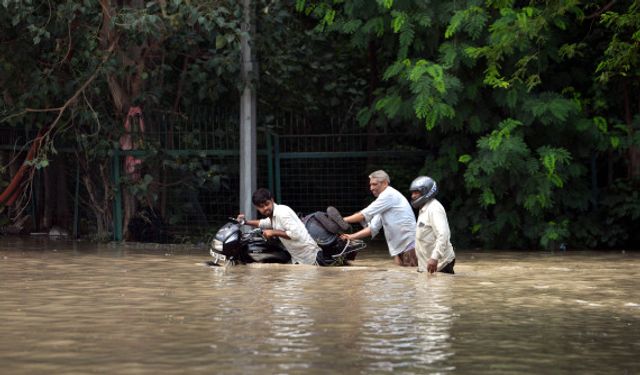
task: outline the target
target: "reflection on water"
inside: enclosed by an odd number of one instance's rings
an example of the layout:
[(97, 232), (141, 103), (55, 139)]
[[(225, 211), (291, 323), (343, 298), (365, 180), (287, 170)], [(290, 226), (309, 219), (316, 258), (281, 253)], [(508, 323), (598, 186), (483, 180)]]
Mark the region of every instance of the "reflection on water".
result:
[(424, 374), (433, 373), (638, 373), (640, 369), (640, 292), (636, 286), (640, 271), (640, 253), (459, 253), (455, 275), (430, 276), (394, 266), (383, 249), (364, 251), (352, 267), (333, 268), (281, 265), (259, 265), (209, 269), (201, 264), (208, 259), (206, 249), (150, 245), (96, 245), (3, 237), (0, 241), (0, 366), (6, 374), (61, 373), (136, 373), (305, 374), (337, 372), (351, 374), (388, 373)]

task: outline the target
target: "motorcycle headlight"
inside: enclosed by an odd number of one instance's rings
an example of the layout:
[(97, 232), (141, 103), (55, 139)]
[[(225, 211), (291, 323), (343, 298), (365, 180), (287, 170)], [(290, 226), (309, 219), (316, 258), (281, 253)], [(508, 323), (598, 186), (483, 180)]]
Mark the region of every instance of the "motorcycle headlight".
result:
[(223, 250), (223, 244), (220, 240), (214, 239), (213, 244), (213, 249), (218, 252), (222, 252)]

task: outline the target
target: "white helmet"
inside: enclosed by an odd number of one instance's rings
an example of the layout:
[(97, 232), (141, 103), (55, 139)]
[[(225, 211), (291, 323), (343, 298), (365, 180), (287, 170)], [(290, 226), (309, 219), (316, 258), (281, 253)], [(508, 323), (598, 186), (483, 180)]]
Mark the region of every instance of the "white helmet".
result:
[(410, 192), (418, 191), (421, 195), (417, 198), (412, 200), (411, 204), (413, 208), (417, 209), (421, 209), (430, 199), (434, 198), (438, 191), (438, 187), (435, 181), (431, 178), (427, 176), (419, 176), (412, 181), (409, 188)]

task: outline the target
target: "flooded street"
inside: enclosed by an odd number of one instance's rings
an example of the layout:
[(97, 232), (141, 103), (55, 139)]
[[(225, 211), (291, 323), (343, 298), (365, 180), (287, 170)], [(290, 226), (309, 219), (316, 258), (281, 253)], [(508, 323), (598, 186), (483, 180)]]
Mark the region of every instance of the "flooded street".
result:
[(210, 268), (201, 264), (209, 259), (207, 249), (170, 246), (95, 244), (0, 237), (0, 367), (5, 374), (73, 374), (96, 373), (129, 374), (312, 374), (333, 373), (356, 374), (387, 373), (412, 374), (449, 373), (471, 374), (570, 373), (636, 374), (640, 372), (640, 252), (600, 252), (532, 253), (459, 251), (454, 276), (442, 274), (431, 276), (395, 266), (383, 249), (366, 249), (350, 267), (334, 268), (282, 265), (260, 265)]

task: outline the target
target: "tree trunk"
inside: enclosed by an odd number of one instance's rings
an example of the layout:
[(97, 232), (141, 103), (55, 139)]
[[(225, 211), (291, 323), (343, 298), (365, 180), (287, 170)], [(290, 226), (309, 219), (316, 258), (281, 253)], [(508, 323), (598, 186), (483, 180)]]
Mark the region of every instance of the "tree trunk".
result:
[(54, 226), (58, 226), (67, 230), (70, 223), (69, 218), (69, 203), (66, 177), (63, 158), (56, 158), (50, 160), (49, 166), (42, 170), (43, 182), (41, 189), (43, 197), (41, 205), (42, 207), (42, 214), (39, 227), (43, 230), (48, 230)]
[[(102, 240), (109, 238), (109, 230), (112, 219), (111, 211), (112, 199), (112, 193), (111, 186), (105, 173), (106, 165), (99, 165), (99, 179), (97, 183), (92, 179), (92, 175), (95, 175), (95, 171), (87, 171), (88, 164), (86, 160), (81, 160), (81, 164), (83, 168), (83, 175), (82, 180), (89, 197), (89, 201), (87, 204), (93, 212), (96, 219), (96, 229), (95, 238)], [(96, 185), (103, 185), (103, 190), (98, 189)]]
[[(149, 42), (143, 42), (141, 45), (117, 47), (114, 52), (116, 57), (124, 68), (133, 66), (134, 74), (121, 78), (117, 76), (117, 72), (107, 74), (107, 81), (116, 112), (123, 125), (125, 120), (134, 99), (142, 92), (143, 86), (142, 74), (145, 68), (145, 60), (144, 51), (150, 49)], [(103, 12), (103, 25), (100, 32), (101, 40), (101, 47), (105, 50), (118, 36), (110, 29), (110, 23), (111, 19), (117, 10), (115, 9), (117, 5), (113, 5), (110, 0), (100, 0)], [(126, 240), (128, 236), (128, 224), (135, 213), (137, 209), (136, 198), (125, 188), (123, 188), (124, 217), (123, 218), (123, 236)], [(136, 8), (144, 8), (144, 2), (140, 0), (125, 1), (128, 6)]]
[(48, 167), (42, 170), (43, 182), (41, 189), (43, 190), (43, 199), (41, 204), (42, 208), (42, 215), (39, 226), (41, 230), (48, 231), (53, 224), (53, 214), (55, 203), (54, 199), (55, 195), (54, 176), (55, 172), (53, 169), (53, 163), (50, 163)]

